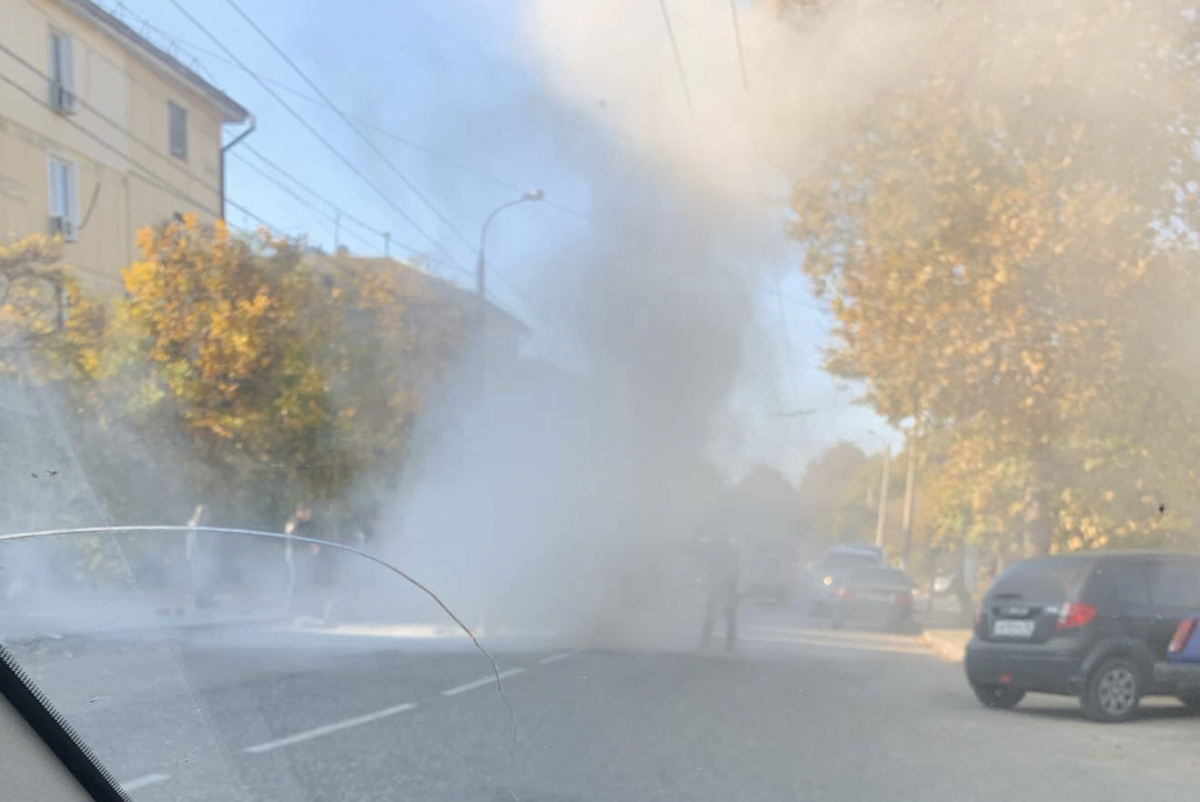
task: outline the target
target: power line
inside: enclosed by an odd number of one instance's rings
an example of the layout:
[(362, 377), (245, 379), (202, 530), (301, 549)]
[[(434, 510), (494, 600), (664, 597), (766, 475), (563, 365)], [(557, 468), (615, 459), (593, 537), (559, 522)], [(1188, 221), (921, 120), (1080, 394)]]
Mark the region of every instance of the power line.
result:
[[(76, 96), (76, 101), (124, 136), (167, 161), (171, 166), (179, 170), (194, 180), (202, 187), (219, 195), (220, 191), (217, 187), (206, 183), (192, 172), (174, 163), (173, 159), (83, 99)], [(191, 204), (217, 218), (221, 217), (220, 212), (207, 206), (193, 197), (176, 189), (165, 179), (145, 166), (131, 161), (145, 173), (139, 177), (157, 185), (159, 189)], [(67, 122), (124, 160), (128, 158), (127, 154), (115, 147), (72, 119), (67, 118)], [(0, 50), (42, 79), (50, 82), (50, 76), (1, 43)], [(227, 197), (226, 202), (265, 227), (278, 233), (286, 233), (269, 223), (246, 207)], [(5, 82), (17, 89), (37, 104), (49, 107), (45, 101), (6, 76), (0, 75)], [(55, 141), (59, 146), (66, 147), (63, 143)]]
[[(234, 156), (249, 168), (276, 186), (310, 211), (328, 223), (338, 226), (338, 220), (334, 215), (320, 209), (304, 198), (277, 178), (271, 175), (237, 152), (233, 152)], [(351, 229), (346, 232), (355, 237), (369, 249), (374, 249), (375, 245), (371, 243), (361, 234)]]
[[(150, 143), (125, 129), (120, 122), (110, 117), (82, 98), (76, 95), (74, 99), (81, 106), (97, 116), (101, 120), (114, 128), (164, 161), (173, 168), (185, 174), (205, 189), (219, 194), (220, 190), (217, 186), (205, 182), (203, 178), (185, 167), (180, 160), (159, 149)], [(43, 80), (51, 82), (51, 76), (3, 44), (0, 44), (0, 50), (8, 56)]]
[(669, 11), (665, 0), (659, 0), (659, 3), (677, 70), (685, 98), (689, 109), (693, 108), (692, 98), (688, 81), (683, 63), (676, 39)]
[[(155, 186), (162, 191), (188, 203), (216, 218), (220, 218), (220, 213), (207, 205), (173, 186), (159, 175), (143, 165), (129, 158), (128, 154), (69, 117), (63, 117), (66, 122), (92, 140), (124, 161), (128, 161), (135, 176)], [(27, 89), (7, 75), (0, 73), (0, 81), (12, 87), (38, 105), (50, 108), (47, 101)], [(282, 233), (282, 231), (240, 204), (228, 199), (229, 204), (267, 228)], [(43, 135), (57, 146), (69, 150), (68, 145), (59, 140)], [(132, 134), (124, 128), (117, 129), (132, 138)]]
[[(381, 239), (390, 239), (389, 233), (376, 228), (355, 216), (345, 209), (336, 205), (316, 190), (301, 181), (288, 170), (272, 160), (252, 145), (246, 144), (239, 149), (250, 153), (277, 173), (279, 177), (287, 180), (318, 202), (326, 205), (335, 212), (343, 219), (355, 224), (367, 232)], [(392, 244), (411, 253), (415, 256), (421, 256), (421, 251), (409, 245), (394, 240), (390, 240)], [(238, 156), (243, 162), (250, 163), (245, 158)], [(265, 176), (269, 180), (275, 182), (276, 178)]]
[(737, 4), (738, 0), (729, 0), (733, 28), (743, 91), (748, 91), (748, 79), (738, 9)]
[[(70, 117), (64, 117), (66, 122), (105, 149), (129, 163), (134, 176), (143, 180), (167, 194), (171, 195), (216, 218), (222, 217), (219, 211), (190, 195), (178, 189), (156, 172), (132, 159), (122, 150)], [(270, 223), (244, 205), (226, 196), (226, 204), (269, 230), (287, 236), (287, 232), (276, 225)], [(49, 103), (6, 74), (0, 72), (0, 81), (15, 89), (37, 105), (49, 108)], [(493, 271), (497, 278), (525, 305), (529, 306), (528, 302), (502, 273)], [(145, 147), (150, 148), (126, 128), (110, 120), (106, 120), (120, 133)], [(320, 214), (318, 210), (278, 182), (274, 182), (309, 209)], [(1, 43), (0, 49), (40, 74), (38, 70), (14, 55)], [(66, 143), (49, 136), (43, 137), (58, 147), (70, 149)], [(457, 263), (452, 261), (451, 266), (468, 276), (474, 276), (471, 272)], [(358, 239), (371, 247), (361, 235), (355, 234)], [(360, 223), (356, 218), (348, 218)]]
[[(485, 173), (450, 156), (440, 153), (367, 120), (351, 116), (349, 118), (359, 125), (383, 136), (398, 142), (487, 182), (517, 193), (527, 192), (529, 187), (523, 187), (501, 178)], [(591, 218), (581, 212), (547, 198), (543, 198), (541, 204), (576, 218), (582, 222), (591, 223)], [(311, 102), (319, 102), (312, 98), (305, 98)]]
[[(267, 180), (282, 188), (291, 189), (286, 180), (309, 196), (310, 200), (301, 199), (303, 203), (307, 205), (315, 201), (328, 207), (328, 211), (324, 210), (316, 210), (329, 219), (333, 219), (331, 212), (345, 212), (312, 189), (292, 176), (258, 151), (247, 144), (237, 150), (229, 152), (233, 157), (252, 169)], [(267, 166), (276, 172), (271, 173), (242, 154), (242, 152), (251, 153)], [(368, 226), (363, 225), (372, 233), (377, 233)], [(378, 232), (381, 237), (383, 232)]]
[[(172, 0), (172, 4), (208, 38), (228, 56), (236, 66), (251, 77), (344, 164), (379, 195), (423, 236), (448, 257), (450, 265), (467, 275), (473, 275), (459, 264), (456, 259), (440, 245), (341, 153), (302, 116), (270, 87), (267, 79), (252, 70), (176, 0)], [(231, 4), (255, 29), (301, 76), (314, 90), (325, 99), (325, 105), (339, 114), (358, 135), (369, 141), (349, 123), (346, 117), (303, 73), (244, 13), (231, 2)], [(531, 306), (520, 291), (499, 271), (493, 268), (493, 272), (524, 305)], [(459, 230), (451, 229), (473, 249), (470, 241)], [(381, 157), (390, 165), (385, 156), (381, 153)], [(418, 191), (405, 179), (413, 190)], [(285, 172), (276, 165), (275, 169)]]
[(319, 141), (344, 165), (378, 195), (422, 236), (454, 262), (454, 257), (414, 219), (397, 204), (362, 171), (337, 149), (334, 145), (261, 78), (251, 73), (241, 60), (217, 37), (204, 26), (177, 0), (171, 0), (172, 4), (218, 47), (247, 71), (266, 92), (270, 95)]
[(763, 292), (778, 298), (814, 311), (822, 313), (826, 311), (812, 301), (795, 297), (785, 293), (780, 289), (774, 289), (760, 285), (758, 289)]
[(341, 109), (332, 101), (301, 68), (234, 0), (225, 1), (302, 80), (327, 105), (372, 151), (433, 214), (474, 253), (476, 246), (391, 160), (384, 151), (375, 144), (373, 140), (363, 134)]
[[(247, 66), (203, 46), (178, 37), (137, 14), (122, 4), (118, 4), (122, 11), (134, 19), (142, 26), (157, 33), (177, 46), (181, 45), (226, 65), (237, 68), (249, 76), (264, 81), (297, 98), (325, 109), (329, 109), (323, 101), (286, 83), (254, 71)], [(519, 193), (529, 189), (502, 178), (488, 173), (447, 154), (441, 152), (363, 118), (348, 114), (347, 118), (363, 128), (371, 130), (387, 138), (489, 183)], [(593, 222), (586, 214), (548, 198), (542, 200), (542, 205), (550, 207), (588, 223)]]
[[(358, 128), (350, 117), (337, 106), (333, 101), (307, 74), (241, 7), (235, 0), (225, 0), (228, 4), (258, 35), (301, 79), (321, 100), (327, 108), (335, 113), (410, 190), (431, 211), (474, 253), (477, 247), (473, 240), (469, 238), (402, 172), (381, 148)], [(500, 272), (492, 271), (522, 303), (529, 305), (522, 295)], [(178, 6), (177, 0), (171, 1)]]

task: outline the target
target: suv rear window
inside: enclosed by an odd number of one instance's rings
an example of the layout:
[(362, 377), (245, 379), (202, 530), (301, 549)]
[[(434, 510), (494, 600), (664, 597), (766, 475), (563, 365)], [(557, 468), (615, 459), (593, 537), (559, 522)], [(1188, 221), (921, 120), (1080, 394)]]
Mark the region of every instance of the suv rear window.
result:
[(1165, 562), (1150, 566), (1150, 592), (1153, 603), (1157, 607), (1181, 608), (1189, 610), (1200, 609), (1200, 567), (1194, 562)]
[(1077, 598), (1082, 583), (1092, 568), (1092, 562), (1086, 560), (1046, 558), (1016, 563), (1004, 571), (996, 580), (988, 594), (992, 598), (1003, 597), (1043, 603), (1056, 603)]
[(1115, 574), (1114, 583), (1115, 601), (1121, 606), (1151, 606), (1150, 592), (1146, 579), (1147, 565), (1130, 565), (1122, 568)]

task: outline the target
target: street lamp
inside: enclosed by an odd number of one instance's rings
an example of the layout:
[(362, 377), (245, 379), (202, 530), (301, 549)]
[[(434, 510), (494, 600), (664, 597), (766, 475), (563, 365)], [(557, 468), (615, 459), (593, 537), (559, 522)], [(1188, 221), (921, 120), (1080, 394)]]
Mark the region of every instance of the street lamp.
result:
[(538, 202), (544, 198), (544, 192), (540, 189), (535, 189), (526, 192), (520, 197), (504, 204), (495, 209), (485, 220), (481, 230), (479, 247), (477, 252), (476, 273), (476, 293), (481, 309), (486, 300), (486, 263), (485, 259), (486, 239), (491, 222), (501, 212), (511, 207), (527, 202)]
[(476, 265), (477, 327), (480, 348), (479, 357), (480, 361), (479, 378), (481, 394), (486, 388), (487, 337), (486, 324), (486, 265), (485, 254), (487, 233), (494, 218), (504, 210), (523, 203), (541, 201), (544, 197), (544, 192), (540, 189), (534, 189), (526, 192), (521, 196), (498, 207), (489, 214), (482, 225)]

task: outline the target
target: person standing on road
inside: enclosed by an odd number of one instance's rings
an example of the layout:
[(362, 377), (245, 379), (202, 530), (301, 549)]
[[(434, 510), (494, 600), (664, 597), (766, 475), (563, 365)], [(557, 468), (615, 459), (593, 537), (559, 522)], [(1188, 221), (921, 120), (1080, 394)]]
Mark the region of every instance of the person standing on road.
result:
[(192, 515), (186, 524), (189, 528), (185, 541), (185, 555), (195, 607), (202, 609), (212, 607), (214, 603), (215, 563), (214, 544), (210, 535), (200, 539), (197, 529), (207, 526), (210, 518), (209, 509), (206, 504), (201, 503), (196, 506)]
[[(296, 611), (296, 594), (298, 585), (301, 593), (307, 592), (311, 573), (311, 562), (309, 558), (311, 549), (315, 544), (301, 543), (288, 539), (285, 544), (284, 559), (287, 575), (287, 586), (286, 593), (289, 610)], [(307, 538), (314, 538), (311, 506), (306, 503), (300, 503), (286, 523), (284, 529), (284, 534)]]
[(718, 536), (707, 543), (705, 558), (705, 606), (701, 637), (702, 648), (708, 649), (719, 616), (723, 619), (725, 631), (725, 650), (730, 651), (736, 646), (738, 621), (738, 608), (740, 597), (740, 553), (735, 543), (727, 536)]

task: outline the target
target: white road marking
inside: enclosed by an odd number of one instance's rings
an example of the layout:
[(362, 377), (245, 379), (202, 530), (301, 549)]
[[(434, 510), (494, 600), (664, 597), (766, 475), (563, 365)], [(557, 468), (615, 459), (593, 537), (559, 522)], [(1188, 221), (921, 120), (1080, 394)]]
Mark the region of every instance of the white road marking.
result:
[(121, 787), (127, 792), (133, 792), (154, 785), (164, 782), (170, 779), (170, 775), (161, 773), (153, 773), (121, 783)]
[[(442, 691), (442, 695), (446, 697), (450, 697), (491, 684), (495, 684), (497, 679), (494, 674), (466, 684)], [(517, 667), (499, 673), (499, 679), (503, 679), (523, 673), (526, 669)]]
[(297, 733), (283, 738), (254, 745), (244, 749), (245, 753), (257, 754), (320, 737), (331, 733), (361, 725), (417, 708), (415, 703), (405, 703), (374, 712)]
[(548, 665), (568, 658), (578, 653), (581, 650), (571, 650), (568, 651), (552, 654), (543, 658), (538, 661), (540, 665)]

